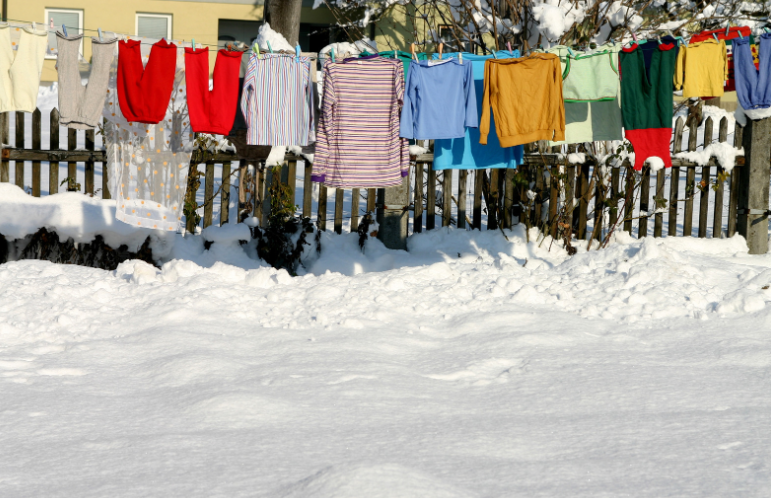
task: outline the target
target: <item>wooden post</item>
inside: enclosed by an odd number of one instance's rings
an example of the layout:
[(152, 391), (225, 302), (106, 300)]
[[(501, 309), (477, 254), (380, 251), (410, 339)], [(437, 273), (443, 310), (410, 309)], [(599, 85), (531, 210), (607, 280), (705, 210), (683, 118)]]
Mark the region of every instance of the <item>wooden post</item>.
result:
[[(670, 184), (669, 208), (668, 217), (668, 236), (676, 236), (677, 232), (677, 205), (679, 185), (679, 167), (671, 167)], [(682, 150), (682, 138), (684, 127), (684, 119), (680, 116), (676, 122), (674, 134), (673, 155)]]
[(342, 233), (343, 217), (344, 189), (340, 188), (335, 188), (335, 195), (334, 218), (333, 222), (334, 228), (335, 233), (340, 234)]
[(360, 190), (359, 188), (353, 188), (351, 191), (351, 218), (350, 229), (351, 233), (357, 232), (359, 224), (359, 212)]
[(550, 224), (550, 234), (554, 239), (556, 236), (557, 227), (555, 222), (558, 210), (559, 194), (559, 180), (555, 174), (559, 170), (557, 165), (552, 165), (549, 172), (550, 174), (550, 197), (549, 206), (548, 221)]
[[(109, 172), (108, 161), (101, 162), (102, 174), (102, 199), (111, 199), (111, 194), (109, 190)], [(107, 126), (107, 122), (106, 118), (103, 118), (103, 130)]]
[[(656, 184), (655, 199), (662, 199), (664, 195), (665, 177), (666, 174), (664, 169), (660, 169), (657, 173), (656, 178)], [(654, 232), (654, 237), (661, 237), (663, 229), (663, 213), (659, 212), (655, 213)], [(659, 207), (657, 200), (655, 206), (658, 212)]]
[[(729, 207), (728, 212), (727, 235), (729, 237), (735, 236), (737, 225), (738, 198), (739, 182), (739, 178), (741, 174), (741, 170), (737, 171), (735, 167), (730, 176)], [(734, 137), (735, 141), (734, 142), (735, 147), (740, 146), (743, 144), (744, 127), (743, 127), (736, 123)], [(747, 167), (746, 159), (743, 167)]]
[(220, 226), (228, 223), (229, 219), (230, 188), (231, 183), (230, 179), (231, 173), (231, 162), (228, 161), (223, 162), (222, 177), (222, 185), (220, 193), (220, 201), (221, 205), (220, 216)]
[(578, 194), (580, 195), (579, 208), (578, 240), (586, 240), (586, 233), (588, 209), (589, 179), (590, 166), (587, 162), (581, 165), (579, 172), (580, 176)]
[[(60, 150), (59, 119), (59, 112), (55, 107), (50, 114), (50, 126), (49, 149), (52, 150)], [(49, 161), (49, 195), (58, 193), (59, 183), (59, 161)]]
[(296, 181), (297, 159), (292, 157), (287, 163), (287, 175), (286, 182), (291, 190), (290, 197), (292, 206), (296, 205), (295, 204), (296, 196)]
[[(67, 191), (77, 191), (77, 162), (69, 161), (68, 166)], [(76, 149), (77, 139), (76, 134), (76, 130), (68, 127), (68, 150), (72, 151)]]
[(305, 164), (303, 197), (302, 218), (310, 218), (312, 215), (312, 192), (313, 188), (312, 177), (312, 164), (306, 160)]
[[(718, 180), (715, 194), (712, 238), (718, 238), (722, 237), (723, 214), (724, 190), (724, 182), (719, 180)], [(723, 117), (720, 122), (719, 129), (719, 142), (723, 143), (727, 141), (727, 118)], [(724, 170), (723, 166), (718, 166), (716, 176), (719, 179)]]
[[(93, 195), (94, 191), (94, 161), (92, 155), (91, 158), (85, 162), (85, 192), (88, 194)], [(93, 129), (90, 129), (85, 131), (85, 146), (86, 150), (93, 151), (95, 146), (95, 133)]]
[(326, 230), (327, 212), (327, 198), (328, 194), (326, 185), (319, 183), (318, 210), (317, 217), (319, 230), (324, 231)]
[[(616, 167), (612, 167), (611, 172), (611, 195), (614, 199), (619, 194), (620, 176), (620, 168)], [(610, 226), (615, 226), (618, 220), (618, 202), (616, 201), (614, 207), (610, 209), (609, 218)]]
[(426, 229), (430, 230), (435, 228), (436, 195), (436, 172), (432, 167), (428, 172), (427, 194), (426, 209)]
[[(16, 127), (15, 131), (16, 139), (16, 148), (20, 149), (24, 149), (25, 127), (25, 117), (24, 112), (18, 111), (16, 113)], [(15, 184), (22, 189), (24, 189), (24, 185), (25, 161), (16, 160), (15, 163)]]
[(488, 230), (498, 230), (498, 210), (499, 203), (498, 178), (498, 170), (493, 168), (490, 172), (489, 177), (485, 176), (483, 179), (489, 178), (488, 188), (489, 196), (485, 200), (487, 204), (488, 216)]
[(442, 189), (443, 187), (442, 199), (443, 203), (442, 210), (442, 226), (451, 226), (452, 194), (452, 174), (453, 170), (444, 170), (443, 173)]
[(459, 176), (458, 195), (457, 199), (458, 203), (458, 212), (457, 227), (460, 229), (466, 229), (466, 214), (467, 192), (467, 182), (468, 170), (459, 170)]
[(643, 167), (642, 177), (641, 181), (640, 206), (640, 217), (638, 227), (638, 238), (645, 237), (647, 236), (648, 228), (648, 220), (647, 216), (650, 206), (650, 176), (651, 170), (649, 165), (645, 164)]
[(570, 225), (570, 234), (572, 234), (577, 223), (577, 212), (575, 208), (577, 196), (576, 191), (576, 168), (574, 164), (568, 164), (566, 168), (567, 173), (565, 197), (565, 202), (567, 205), (565, 222)]
[[(695, 190), (695, 167), (686, 167), (686, 183), (685, 194), (686, 198), (685, 203), (683, 232), (683, 236), (692, 236), (693, 217)], [(697, 144), (697, 136), (696, 129), (692, 126), (689, 132), (688, 151), (695, 151)]]
[(745, 164), (740, 171), (740, 182), (738, 196), (738, 205), (739, 209), (737, 223), (738, 232), (746, 239), (750, 254), (764, 254), (768, 252), (768, 235), (769, 183), (771, 179), (771, 117), (759, 120), (748, 120), (747, 125), (744, 130), (743, 143), (745, 154)]
[(409, 212), (409, 176), (402, 178), (402, 184), (398, 186), (381, 189), (378, 196), (378, 203), (380, 206), (377, 212), (377, 220), (380, 226), (378, 233), (378, 237), (388, 249), (407, 249), (407, 232)]
[(626, 173), (625, 196), (624, 223), (624, 231), (628, 232), (631, 236), (633, 228), (633, 222), (632, 218), (634, 210), (634, 171), (628, 160), (626, 160), (622, 163)]
[(377, 189), (371, 188), (367, 190), (367, 214), (371, 213), (374, 214), (376, 209), (376, 205)]
[(261, 190), (262, 194), (262, 214), (260, 218), (260, 227), (267, 227), (269, 217), (271, 210), (270, 188), (274, 183), (280, 181), (280, 173), (276, 175), (273, 167), (264, 166), (264, 173), (259, 177), (260, 179), (264, 178), (264, 186)]
[(474, 170), (474, 187), (473, 210), (472, 220), (473, 224), (473, 228), (481, 231), (482, 205), (482, 193), (484, 181), (485, 170), (481, 169)]
[(423, 180), (424, 176), (423, 173), (424, 163), (418, 161), (415, 168), (414, 189), (414, 197), (413, 204), (414, 208), (413, 223), (413, 233), (419, 233), (423, 231)]
[[(39, 109), (35, 109), (32, 115), (32, 148), (37, 150), (41, 149), (41, 113)], [(39, 198), (41, 194), (41, 161), (32, 161), (32, 195)]]
[(265, 183), (264, 172), (261, 171), (259, 161), (252, 164), (254, 171), (252, 178), (253, 185), (252, 188), (253, 196), (252, 194), (253, 209), (252, 216), (256, 218), (260, 224), (262, 224), (263, 214), (263, 202), (265, 194)]
[(536, 196), (534, 200), (535, 204), (534, 215), (535, 219), (534, 221), (536, 228), (541, 226), (543, 202), (544, 198), (543, 191), (544, 193), (544, 168), (543, 164), (538, 164), (536, 167), (535, 192)]
[(214, 191), (214, 163), (209, 161), (205, 163), (204, 206), (203, 228), (206, 228), (212, 225), (213, 219)]
[[(711, 189), (710, 180), (710, 166), (702, 165), (701, 184), (702, 188), (700, 192), (699, 214), (698, 238), (706, 238), (708, 219), (708, 207), (709, 193)], [(713, 125), (713, 121), (710, 116), (705, 122), (704, 143), (705, 148), (712, 143)]]
[[(9, 112), (2, 112), (0, 115), (0, 144), (9, 144)], [(9, 182), (9, 161), (4, 159), (0, 159), (0, 182)]]

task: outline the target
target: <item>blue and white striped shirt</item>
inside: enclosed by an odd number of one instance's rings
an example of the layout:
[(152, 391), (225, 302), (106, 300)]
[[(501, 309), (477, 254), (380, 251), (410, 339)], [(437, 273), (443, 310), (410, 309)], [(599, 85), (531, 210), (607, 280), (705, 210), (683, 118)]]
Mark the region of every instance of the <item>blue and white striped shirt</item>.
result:
[(247, 145), (291, 146), (295, 145), (304, 146), (315, 141), (313, 95), (310, 74), (310, 58), (302, 56), (298, 58), (294, 55), (264, 54), (260, 57), (253, 53), (249, 60), (246, 74), (244, 80), (243, 92), (240, 105), (248, 127), (247, 138)]

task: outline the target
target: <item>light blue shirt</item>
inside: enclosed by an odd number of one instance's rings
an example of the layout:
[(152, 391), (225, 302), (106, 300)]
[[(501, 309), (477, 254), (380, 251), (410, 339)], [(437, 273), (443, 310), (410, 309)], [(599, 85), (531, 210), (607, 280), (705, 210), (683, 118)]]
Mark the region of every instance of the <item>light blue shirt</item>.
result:
[[(479, 144), (480, 134), (477, 128), (467, 128), (464, 137), (447, 140), (435, 140), (434, 145), (434, 159), (433, 166), (434, 170), (458, 169), (515, 168), (523, 162), (524, 149), (522, 145), (505, 148), (501, 147), (495, 128), (495, 120), (491, 120), (490, 131), (488, 135), (488, 145)], [(481, 109), (484, 89), (484, 67), (486, 59), (492, 59), (493, 55), (477, 55), (463, 52), (463, 59), (464, 65), (469, 61), (473, 71), (477, 109)], [(515, 50), (511, 53), (505, 49), (496, 53), (498, 59), (515, 58), (520, 56), (519, 50)], [(457, 53), (448, 53), (445, 57), (457, 57)], [(436, 59), (439, 54), (433, 54)]]
[(412, 139), (440, 139), (461, 138), (465, 136), (467, 127), (479, 128), (479, 115), (477, 111), (477, 100), (471, 63), (465, 61), (461, 64), (455, 59), (446, 59), (442, 61), (411, 61), (408, 73), (400, 124), (400, 137)]

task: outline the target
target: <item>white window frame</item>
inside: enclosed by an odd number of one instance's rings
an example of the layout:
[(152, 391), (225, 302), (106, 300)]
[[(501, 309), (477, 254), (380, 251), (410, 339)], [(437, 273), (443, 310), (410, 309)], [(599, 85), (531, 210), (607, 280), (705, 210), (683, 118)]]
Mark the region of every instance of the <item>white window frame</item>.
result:
[[(50, 29), (50, 21), (51, 17), (50, 13), (54, 12), (67, 13), (76, 13), (78, 16), (78, 22), (77, 33), (67, 33), (70, 35), (83, 33), (84, 27), (83, 19), (84, 17), (84, 13), (83, 9), (57, 8), (44, 8), (45, 19), (43, 24), (46, 29)], [(57, 59), (57, 54), (53, 54), (46, 50), (45, 59)], [(81, 39), (79, 52), (82, 57), (83, 55), (83, 39)]]
[(162, 18), (167, 19), (167, 31), (166, 40), (170, 42), (172, 39), (172, 24), (173, 18), (172, 14), (161, 14), (155, 13), (137, 12), (135, 15), (135, 32), (136, 36), (139, 36), (138, 28), (139, 18), (140, 16), (145, 17), (158, 18)]

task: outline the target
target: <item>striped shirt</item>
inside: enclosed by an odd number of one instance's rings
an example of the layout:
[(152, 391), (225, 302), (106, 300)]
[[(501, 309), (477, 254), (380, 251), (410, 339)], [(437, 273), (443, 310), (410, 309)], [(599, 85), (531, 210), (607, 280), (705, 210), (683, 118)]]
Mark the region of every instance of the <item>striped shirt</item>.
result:
[(400, 110), (404, 92), (403, 65), (401, 61), (379, 57), (360, 59), (347, 59), (342, 63), (326, 62), (322, 108), (317, 133), (316, 151), (312, 179), (332, 187), (343, 188), (373, 188), (399, 185), (409, 172), (409, 154), (408, 141), (399, 137)]
[(301, 56), (298, 61), (295, 55), (262, 54), (262, 58), (253, 53), (249, 60), (243, 86), (243, 91), (240, 105), (248, 127), (247, 145), (269, 145), (278, 146), (307, 145), (315, 140), (314, 131), (314, 117), (312, 85), (310, 78), (310, 58)]

